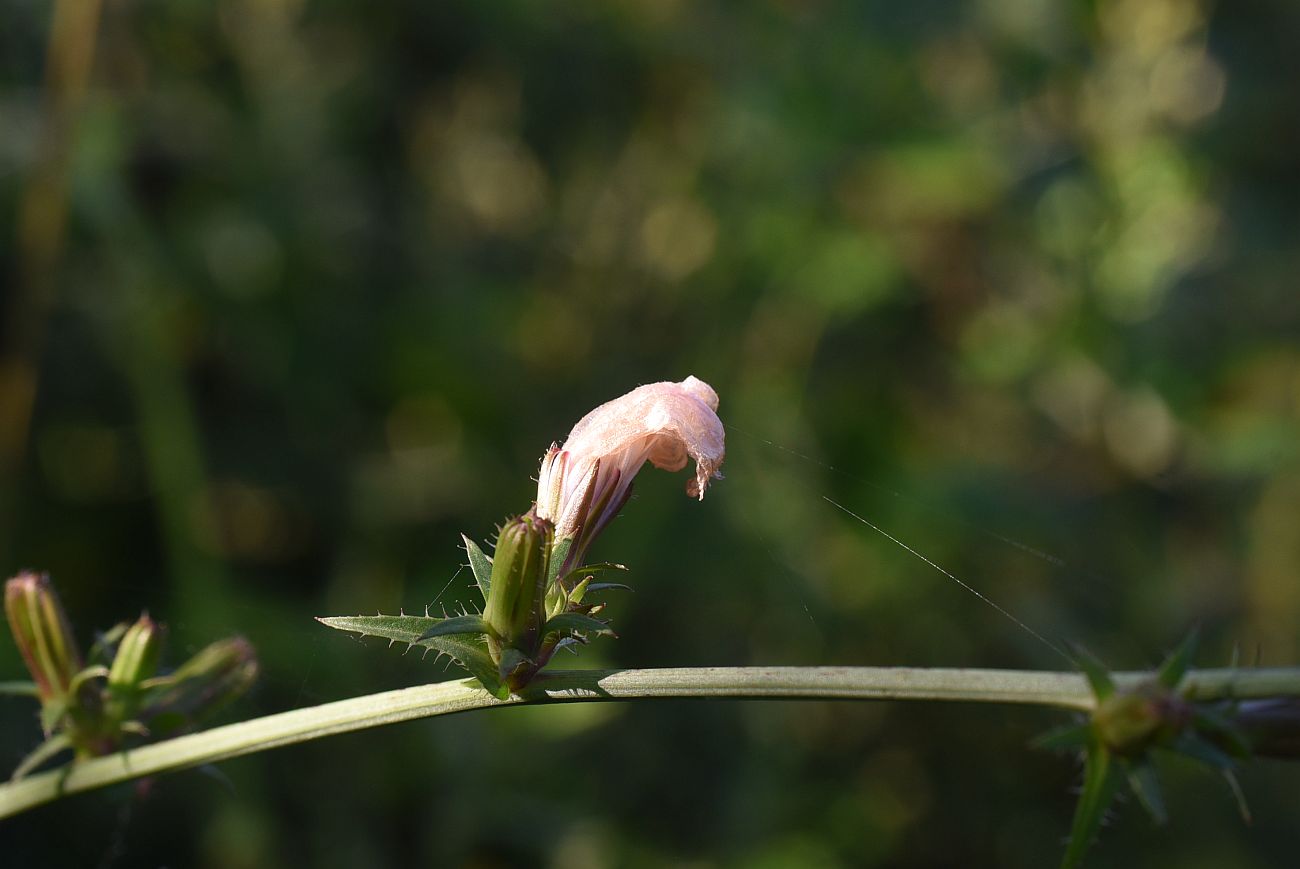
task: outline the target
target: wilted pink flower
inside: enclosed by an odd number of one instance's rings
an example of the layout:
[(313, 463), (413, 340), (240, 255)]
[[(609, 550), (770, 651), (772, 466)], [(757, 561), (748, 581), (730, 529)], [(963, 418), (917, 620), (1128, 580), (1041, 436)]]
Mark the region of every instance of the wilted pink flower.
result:
[(692, 459), (696, 465), (694, 477), (686, 485), (688, 495), (702, 499), (710, 478), (721, 478), (719, 471), (725, 451), (723, 426), (716, 413), (718, 395), (708, 384), (692, 376), (679, 383), (663, 382), (644, 385), (591, 411), (576, 424), (562, 448), (553, 445), (543, 460), (538, 482), (537, 515), (554, 523), (556, 540), (574, 539), (570, 560), (580, 558), (583, 550), (621, 508), (629, 496), (633, 478), (648, 459), (655, 467), (678, 472)]

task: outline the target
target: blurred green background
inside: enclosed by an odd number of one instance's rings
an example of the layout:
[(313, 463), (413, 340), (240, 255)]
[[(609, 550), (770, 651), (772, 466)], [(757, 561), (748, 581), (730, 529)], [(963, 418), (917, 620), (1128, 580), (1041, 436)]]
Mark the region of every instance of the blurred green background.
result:
[[(612, 604), (619, 641), (599, 641), (561, 666), (902, 664), (1059, 668), (1052, 652), (927, 566), (825, 501), (830, 497), (908, 542), (1049, 636), (1082, 642), (1115, 667), (1151, 666), (1195, 624), (1203, 625), (1202, 665), (1300, 663), (1300, 164), (1300, 7), (1285, 0), (1146, 0), (853, 3), (828, 0), (356, 3), (333, 0), (0, 0), (0, 563), (51, 571), (83, 638), (145, 608), (171, 626), (170, 660), (236, 631), (258, 646), (265, 676), (229, 720), (457, 675), (317, 626), (311, 616), (437, 607), (471, 599), (458, 532), (489, 539), (496, 522), (529, 506), (539, 456), (586, 411), (640, 383), (698, 375), (717, 388), (728, 433), (727, 479), (692, 504), (676, 478), (650, 470), (593, 555), (629, 563), (637, 592)], [(968, 866), (1043, 867), (1060, 858), (1077, 767), (1025, 744), (1058, 718), (1035, 711), (939, 705), (662, 702), (495, 711), (340, 737), (222, 764), (233, 790), (198, 772), (64, 801), (0, 825), (7, 866)], [(1093, 855), (1093, 865), (1268, 867), (1294, 864), (1297, 768), (1253, 764), (1241, 776), (1257, 817), (1245, 827), (1217, 777), (1177, 762), (1165, 765), (1173, 822), (1161, 830), (1124, 804)], [(13, 766), (39, 739), (29, 703), (0, 702), (0, 765)], [(0, 677), (17, 678), (21, 663), (2, 641)]]

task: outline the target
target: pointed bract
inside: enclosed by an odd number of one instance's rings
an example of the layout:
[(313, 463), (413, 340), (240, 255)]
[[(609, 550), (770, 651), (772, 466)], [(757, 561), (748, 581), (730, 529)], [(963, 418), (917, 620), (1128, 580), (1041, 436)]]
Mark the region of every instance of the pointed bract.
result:
[(466, 549), (471, 569), (479, 589), (485, 601), (489, 596), (492, 567), (492, 559), (484, 553), (477, 543), (466, 535), (462, 534), (462, 539)]
[(1121, 780), (1116, 760), (1104, 746), (1094, 743), (1089, 749), (1085, 763), (1083, 787), (1079, 796), (1066, 851), (1062, 864), (1062, 869), (1073, 869), (1080, 866), (1100, 827), (1105, 813), (1116, 795)]

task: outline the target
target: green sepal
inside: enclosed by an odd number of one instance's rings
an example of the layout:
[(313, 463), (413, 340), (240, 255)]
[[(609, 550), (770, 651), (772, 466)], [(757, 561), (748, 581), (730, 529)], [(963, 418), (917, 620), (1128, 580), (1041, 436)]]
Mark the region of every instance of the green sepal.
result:
[(1105, 813), (1117, 793), (1121, 780), (1117, 763), (1111, 752), (1099, 743), (1094, 742), (1088, 752), (1085, 764), (1083, 787), (1079, 796), (1066, 851), (1061, 865), (1063, 869), (1073, 869), (1079, 867), (1101, 824)]
[(559, 580), (559, 573), (574, 542), (572, 538), (553, 540), (550, 548), (545, 587), (548, 589)]
[(1099, 701), (1105, 700), (1114, 694), (1116, 689), (1114, 682), (1107, 668), (1094, 656), (1081, 646), (1074, 646), (1074, 661), (1086, 678), (1095, 697)]
[(71, 738), (64, 732), (50, 737), (44, 741), (23, 759), (10, 777), (10, 782), (15, 782), (21, 779), (61, 751), (72, 748)]
[(110, 674), (109, 668), (102, 665), (95, 665), (84, 668), (73, 677), (70, 684), (69, 696), (76, 697), (85, 683), (92, 679), (102, 678), (107, 680)]
[(484, 634), (488, 633), (488, 627), (480, 615), (464, 615), (462, 616), (440, 619), (417, 638), (416, 643), (437, 637), (452, 636), (464, 634)]
[(470, 566), (481, 594), (486, 602), (490, 589), (493, 559), (485, 554), (478, 544), (466, 535), (462, 534)]
[(565, 608), (570, 606), (575, 607), (581, 604), (583, 599), (589, 588), (590, 584), (590, 577), (585, 577), (575, 585), (574, 584), (572, 591), (568, 593), (567, 599), (562, 598), (557, 601), (558, 609), (550, 614), (551, 617), (565, 611)]
[(590, 632), (601, 635), (616, 637), (615, 633), (606, 623), (587, 615), (574, 612), (558, 614), (547, 621), (542, 631), (543, 635), (555, 632), (571, 631), (576, 632)]
[(498, 697), (501, 686), (496, 665), (488, 654), (485, 639), (462, 635), (437, 637), (421, 640), (421, 635), (440, 620), (432, 617), (405, 615), (393, 616), (378, 615), (374, 616), (330, 617), (316, 618), (320, 622), (329, 627), (404, 644), (408, 647), (419, 646), (450, 657), (477, 679), (489, 692)]
[(1032, 741), (1031, 746), (1037, 749), (1057, 751), (1073, 750), (1085, 747), (1089, 742), (1092, 736), (1092, 727), (1086, 723), (1076, 723), (1057, 727), (1037, 737)]
[(1162, 825), (1166, 823), (1168, 817), (1163, 796), (1155, 768), (1149, 756), (1144, 756), (1136, 760), (1125, 764), (1125, 770), (1131, 789), (1156, 824)]
[(1172, 691), (1178, 687), (1187, 671), (1194, 657), (1198, 641), (1198, 632), (1194, 629), (1167, 658), (1162, 664), (1157, 674), (1157, 680), (1159, 684)]

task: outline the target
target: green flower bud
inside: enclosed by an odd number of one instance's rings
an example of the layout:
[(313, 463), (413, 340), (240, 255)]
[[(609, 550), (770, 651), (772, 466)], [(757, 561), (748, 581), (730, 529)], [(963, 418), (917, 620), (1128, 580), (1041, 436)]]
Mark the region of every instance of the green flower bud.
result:
[(8, 580), (5, 587), (5, 609), (14, 640), (37, 686), (42, 703), (65, 700), (74, 676), (82, 669), (81, 657), (65, 612), (47, 575), (24, 572)]
[(1155, 682), (1124, 691), (1117, 691), (1099, 704), (1092, 717), (1097, 735), (1106, 746), (1121, 755), (1137, 755), (1154, 745), (1167, 743), (1184, 730), (1191, 721), (1194, 713), (1191, 705), (1174, 693)]
[(166, 678), (156, 679), (141, 718), (148, 721), (150, 729), (158, 736), (194, 723), (242, 695), (255, 681), (259, 668), (255, 652), (251, 644), (241, 636), (211, 643)]
[(108, 683), (111, 690), (132, 690), (142, 681), (155, 675), (160, 661), (164, 631), (145, 612), (127, 631), (119, 644), (109, 672)]
[[(510, 673), (527, 663), (505, 655), (506, 650), (515, 650), (527, 659), (535, 658), (541, 638), (541, 628), (545, 618), (544, 608), (547, 561), (552, 530), (549, 522), (538, 518), (531, 512), (508, 521), (500, 532), (494, 556), (490, 586), (483, 617), (489, 629), (489, 650), (494, 660), (503, 667), (510, 664)], [(511, 674), (503, 670), (502, 676), (507, 678)]]
[(127, 629), (119, 643), (107, 676), (107, 692), (105, 696), (105, 710), (109, 719), (118, 725), (136, 718), (144, 695), (142, 683), (156, 674), (161, 656), (164, 630), (145, 613)]

